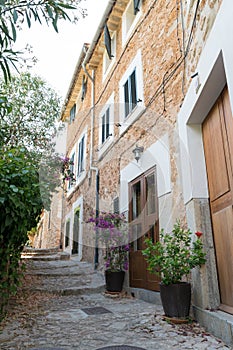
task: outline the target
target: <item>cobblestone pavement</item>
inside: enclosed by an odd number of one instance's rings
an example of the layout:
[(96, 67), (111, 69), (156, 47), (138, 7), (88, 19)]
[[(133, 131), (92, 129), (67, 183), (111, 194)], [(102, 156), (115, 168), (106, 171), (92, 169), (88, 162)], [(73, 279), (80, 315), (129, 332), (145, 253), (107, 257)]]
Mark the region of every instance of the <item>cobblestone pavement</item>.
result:
[(92, 271), (93, 267), (86, 263), (79, 263), (71, 259), (71, 261), (37, 262), (29, 262), (26, 290), (22, 292), (21, 299), (16, 299), (17, 303), (12, 309), (1, 327), (0, 336), (0, 350), (30, 349), (35, 350), (63, 350), (67, 349), (86, 350), (97, 350), (107, 347), (119, 346), (119, 349), (136, 349), (136, 347), (147, 350), (192, 349), (206, 349), (210, 350), (219, 349), (225, 350), (230, 349), (219, 340), (207, 333), (196, 323), (177, 325), (167, 323), (163, 318), (163, 312), (160, 305), (156, 305), (130, 297), (123, 293), (121, 296), (115, 297), (109, 296), (104, 293), (104, 282), (102, 273)]

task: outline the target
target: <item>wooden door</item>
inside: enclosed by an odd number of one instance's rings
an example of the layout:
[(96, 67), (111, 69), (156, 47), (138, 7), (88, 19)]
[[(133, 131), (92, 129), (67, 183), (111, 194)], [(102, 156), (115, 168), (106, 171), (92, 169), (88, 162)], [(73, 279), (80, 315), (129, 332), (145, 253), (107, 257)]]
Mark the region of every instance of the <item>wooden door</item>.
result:
[(155, 290), (159, 290), (159, 278), (153, 274), (150, 274), (147, 270), (147, 265), (141, 251), (145, 248), (144, 241), (146, 237), (151, 237), (154, 242), (158, 239), (158, 201), (157, 196), (156, 173), (156, 168), (152, 168), (144, 174), (131, 182), (129, 186), (129, 194), (130, 198), (129, 213), (130, 229), (132, 240), (130, 252), (130, 262), (129, 266), (130, 280), (130, 286), (133, 287)]
[(208, 179), (210, 202), (217, 265), (221, 302), (220, 308), (225, 311), (233, 314), (233, 119), (229, 99), (228, 89), (226, 87), (206, 119), (203, 124), (203, 137)]

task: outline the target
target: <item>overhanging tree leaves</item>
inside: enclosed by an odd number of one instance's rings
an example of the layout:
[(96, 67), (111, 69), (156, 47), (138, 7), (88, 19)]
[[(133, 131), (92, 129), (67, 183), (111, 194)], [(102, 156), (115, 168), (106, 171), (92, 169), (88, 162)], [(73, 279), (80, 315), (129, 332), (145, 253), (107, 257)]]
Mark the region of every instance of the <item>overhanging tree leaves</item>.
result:
[(10, 108), (7, 113), (0, 113), (0, 119), (1, 139), (0, 144), (7, 148), (19, 146), (23, 147), (36, 154), (47, 154), (53, 152), (53, 144), (52, 139), (55, 135), (57, 131), (57, 127), (56, 123), (60, 112), (61, 99), (53, 89), (43, 80), (39, 77), (33, 76), (29, 73), (22, 73), (21, 75), (12, 77), (11, 82), (5, 83), (4, 81), (0, 81), (0, 89), (3, 93)]
[(21, 53), (12, 49), (13, 44), (17, 39), (17, 32), (24, 22), (30, 28), (33, 22), (39, 22), (40, 24), (44, 23), (52, 25), (56, 32), (58, 32), (58, 21), (60, 20), (77, 21), (79, 15), (85, 16), (85, 10), (80, 7), (79, 5), (82, 0), (66, 0), (60, 1), (50, 0), (46, 1), (42, 0), (0, 0), (0, 68), (2, 71), (5, 81), (11, 80), (11, 68), (14, 67), (17, 69), (17, 64), (20, 58)]

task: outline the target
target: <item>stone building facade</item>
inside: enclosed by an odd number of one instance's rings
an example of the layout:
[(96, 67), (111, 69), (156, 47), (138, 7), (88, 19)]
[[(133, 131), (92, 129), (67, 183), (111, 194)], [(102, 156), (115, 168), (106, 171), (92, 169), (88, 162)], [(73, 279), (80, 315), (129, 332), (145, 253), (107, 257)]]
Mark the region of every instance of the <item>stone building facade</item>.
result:
[[(194, 315), (204, 326), (232, 345), (233, 288), (232, 284), (233, 230), (232, 198), (233, 140), (232, 104), (233, 98), (233, 70), (232, 66), (233, 50), (228, 39), (229, 33), (233, 33), (233, 25), (231, 19), (232, 5), (230, 0), (182, 0), (152, 0), (110, 0), (92, 42), (84, 45), (78, 60), (62, 112), (62, 120), (67, 123), (67, 155), (71, 161), (70, 169), (75, 175), (75, 182), (67, 181), (66, 197), (63, 212), (63, 247), (65, 251), (97, 264), (101, 259), (101, 250), (97, 250), (95, 232), (84, 222), (97, 211), (123, 212), (131, 222), (135, 235), (135, 240), (131, 246), (131, 263), (127, 278), (128, 288), (135, 291), (148, 289), (152, 295), (158, 290), (156, 281), (151, 280), (147, 273), (140, 252), (144, 236), (149, 235), (157, 239), (160, 228), (170, 231), (177, 218), (188, 225), (192, 231), (202, 230), (207, 260), (206, 265), (192, 275)], [(139, 160), (135, 160), (135, 152), (138, 148), (142, 151)]]

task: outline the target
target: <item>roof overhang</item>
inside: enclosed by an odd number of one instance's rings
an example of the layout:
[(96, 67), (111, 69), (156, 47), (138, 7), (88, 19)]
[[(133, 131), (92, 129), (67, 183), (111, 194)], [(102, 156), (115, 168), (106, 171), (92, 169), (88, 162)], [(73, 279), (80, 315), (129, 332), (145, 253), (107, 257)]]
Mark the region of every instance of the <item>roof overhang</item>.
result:
[(92, 70), (96, 69), (102, 59), (105, 48), (104, 43), (104, 27), (106, 23), (110, 31), (115, 31), (118, 27), (122, 19), (122, 15), (126, 8), (128, 4), (129, 0), (110, 0), (108, 3), (104, 13), (98, 26), (96, 32), (90, 45), (84, 44), (74, 71), (72, 79), (70, 84), (68, 90), (62, 109), (61, 116), (61, 120), (64, 121), (69, 117), (69, 111), (73, 106), (77, 99), (79, 93), (82, 86), (82, 82), (83, 76), (85, 72), (83, 68), (84, 66)]

